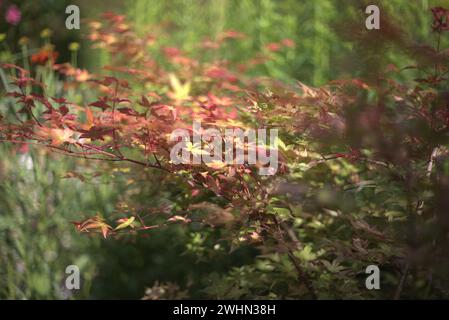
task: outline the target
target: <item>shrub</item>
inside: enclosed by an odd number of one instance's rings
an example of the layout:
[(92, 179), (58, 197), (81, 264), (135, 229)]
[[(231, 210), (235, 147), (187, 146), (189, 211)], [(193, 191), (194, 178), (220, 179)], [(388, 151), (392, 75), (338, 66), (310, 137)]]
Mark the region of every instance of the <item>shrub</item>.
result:
[[(166, 34), (158, 29), (143, 37), (137, 35), (124, 16), (106, 13), (101, 21), (91, 21), (89, 38), (95, 46), (111, 54), (111, 64), (104, 68), (111, 73), (105, 76), (94, 75), (67, 64), (55, 64), (49, 51), (43, 64), (55, 71), (63, 85), (57, 88), (41, 79), (37, 73), (12, 64), (4, 64), (3, 68), (11, 77), (15, 88), (8, 93), (11, 104), (10, 113), (3, 116), (0, 128), (2, 140), (6, 142), (37, 144), (57, 153), (86, 160), (110, 162), (125, 173), (148, 176), (166, 192), (161, 200), (144, 210), (127, 197), (117, 210), (121, 213), (113, 218), (96, 215), (74, 223), (78, 231), (119, 238), (129, 234), (145, 234), (172, 224), (183, 224), (198, 228), (186, 248), (202, 259), (211, 259), (242, 246), (256, 247), (259, 254), (254, 263), (233, 268), (228, 274), (212, 274), (205, 282), (205, 296), (217, 298), (354, 298), (447, 297), (447, 245), (448, 228), (446, 195), (448, 190), (447, 130), (449, 125), (446, 85), (447, 55), (441, 46), (447, 10), (434, 7), (434, 32), (438, 38), (436, 46), (410, 46), (393, 25), (379, 36), (378, 42), (400, 41), (415, 57), (417, 64), (401, 68), (391, 65), (385, 70), (374, 70), (371, 78), (338, 80), (317, 89), (301, 83), (295, 86), (284, 84), (274, 79), (248, 76), (246, 69), (270, 58), (262, 55), (236, 65), (220, 58), (220, 48), (229, 41), (245, 41), (245, 35), (235, 31), (224, 32), (215, 39), (197, 44), (202, 48), (201, 57), (190, 56), (178, 48), (159, 45), (158, 39)], [(200, 120), (208, 128), (278, 128), (279, 166), (276, 176), (259, 176), (260, 165), (230, 164), (174, 164), (169, 155), (174, 143), (168, 138), (173, 130), (181, 128), (193, 132), (192, 120)], [(365, 267), (372, 264), (379, 265), (382, 271), (382, 291), (367, 291), (364, 285)], [(396, 74), (415, 68), (423, 75), (412, 84), (397, 82)], [(69, 173), (72, 178), (86, 179), (82, 171)], [(198, 145), (190, 144), (191, 153), (202, 153)], [(219, 230), (218, 238), (208, 236), (212, 230)], [(275, 49), (290, 45), (289, 41), (282, 41)], [(357, 34), (361, 42), (366, 41), (366, 34)], [(53, 94), (49, 95), (49, 86), (53, 86)], [(66, 92), (76, 100), (68, 100)]]

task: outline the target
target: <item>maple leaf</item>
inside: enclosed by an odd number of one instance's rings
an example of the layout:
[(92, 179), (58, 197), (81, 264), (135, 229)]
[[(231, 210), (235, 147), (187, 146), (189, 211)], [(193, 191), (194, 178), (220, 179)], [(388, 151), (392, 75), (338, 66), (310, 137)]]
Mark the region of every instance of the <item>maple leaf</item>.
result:
[(106, 101), (108, 100), (105, 98), (101, 98), (101, 99), (90, 104), (88, 105), (91, 106), (97, 107), (102, 109), (102, 111), (107, 110), (105, 109), (111, 108), (111, 104), (110, 106)]
[(93, 140), (103, 140), (105, 135), (109, 135), (112, 134), (113, 130), (113, 129), (109, 127), (105, 127), (93, 126), (87, 131), (83, 133), (80, 137), (81, 138), (89, 138)]
[(66, 107), (68, 106), (62, 105), (59, 109), (59, 110), (63, 116), (67, 115), (69, 111), (70, 110)]
[(4, 63), (0, 65), (1, 68), (8, 69), (13, 69), (18, 70), (22, 77), (23, 76), (29, 73), (28, 71), (16, 65), (8, 63)]
[(207, 166), (213, 169), (218, 170), (223, 168), (227, 166), (226, 162), (214, 160), (212, 162), (206, 163), (206, 167)]
[(176, 215), (174, 216), (173, 216), (166, 221), (172, 222), (176, 222), (189, 223), (191, 222), (191, 220), (182, 216)]
[(34, 85), (42, 87), (44, 86), (43, 84), (39, 82), (32, 78), (22, 76), (18, 78), (14, 78), (13, 84), (17, 85), (18, 87), (23, 88), (28, 85)]
[(205, 75), (213, 79), (222, 80), (230, 82), (236, 82), (238, 79), (235, 75), (225, 68), (220, 67), (216, 66), (213, 66), (206, 70)]
[(80, 127), (85, 130), (87, 130), (91, 129), (94, 125), (94, 116), (91, 109), (87, 107), (85, 108), (86, 122), (85, 124), (80, 124)]
[(239, 128), (243, 130), (245, 130), (249, 127), (247, 126), (245, 126), (245, 124), (239, 121), (232, 119), (228, 119), (224, 120), (218, 120), (214, 122), (207, 122), (207, 124), (215, 125), (216, 127), (225, 128), (231, 128), (231, 127), (235, 128)]
[(169, 76), (170, 85), (171, 85), (173, 91), (172, 91), (168, 93), (169, 97), (175, 100), (186, 100), (190, 98), (189, 93), (190, 93), (191, 85), (189, 81), (188, 81), (183, 84), (181, 82), (173, 73), (170, 73)]
[(157, 106), (153, 106), (152, 110), (154, 110), (154, 113), (158, 116), (170, 116), (170, 114), (174, 121), (177, 117), (177, 111), (175, 107), (166, 105), (155, 105)]
[(118, 83), (120, 81), (117, 78), (109, 76), (107, 76), (102, 79), (103, 80), (88, 80), (97, 83), (104, 86), (108, 87), (112, 84), (114, 83)]
[(118, 220), (117, 222), (121, 223), (114, 229), (115, 231), (123, 229), (129, 226), (133, 227), (133, 225), (132, 225), (135, 220), (135, 218), (136, 217), (132, 216), (129, 218), (123, 218)]
[(78, 231), (83, 232), (89, 233), (90, 232), (98, 232), (102, 233), (103, 237), (106, 239), (109, 234), (111, 233), (113, 228), (106, 223), (103, 218), (102, 218), (98, 216), (94, 216), (96, 217), (92, 217), (80, 222), (72, 222), (76, 227)]
[(207, 152), (201, 148), (201, 145), (197, 143), (193, 144), (192, 142), (188, 141), (186, 144), (186, 150), (190, 152), (194, 155), (199, 155), (208, 154), (208, 152)]
[(24, 94), (17, 92), (8, 92), (7, 94), (6, 92), (6, 96), (12, 97), (16, 98), (24, 96), (22, 95)]
[(63, 179), (76, 178), (83, 182), (86, 180), (84, 176), (81, 174), (76, 172), (70, 171), (66, 173), (67, 174), (63, 176)]
[(140, 101), (139, 104), (145, 107), (152, 107), (152, 106), (157, 104), (160, 99), (160, 97), (157, 98), (157, 101), (150, 102), (145, 96), (142, 96)]
[(76, 69), (75, 73), (75, 77), (76, 81), (80, 82), (84, 82), (89, 80), (91, 76), (87, 70), (81, 69)]
[(245, 37), (245, 34), (234, 30), (226, 30), (220, 34), (218, 38), (221, 40), (230, 39), (240, 39)]
[(56, 146), (62, 145), (63, 144), (67, 142), (69, 143), (73, 143), (75, 141), (71, 138), (75, 132), (68, 128), (60, 129), (60, 128), (38, 127), (37, 127), (36, 131), (35, 129), (36, 134), (42, 138), (51, 140), (51, 145)]
[(61, 97), (62, 98), (51, 97), (52, 100), (59, 104), (67, 104), (67, 100), (65, 98)]
[(212, 104), (218, 105), (221, 106), (230, 106), (233, 104), (233, 100), (229, 97), (218, 97), (210, 93), (208, 94), (208, 98)]
[(138, 113), (134, 110), (130, 108), (124, 107), (125, 108), (120, 108), (116, 110), (119, 111), (121, 113), (131, 116), (138, 116)]

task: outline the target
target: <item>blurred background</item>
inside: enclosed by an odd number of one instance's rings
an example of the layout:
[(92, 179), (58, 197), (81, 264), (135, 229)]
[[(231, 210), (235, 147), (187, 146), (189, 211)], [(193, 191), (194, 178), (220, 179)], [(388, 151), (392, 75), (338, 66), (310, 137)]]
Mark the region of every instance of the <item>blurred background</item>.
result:
[[(209, 244), (220, 238), (218, 231), (199, 232), (195, 227), (174, 227), (155, 231), (147, 236), (105, 240), (78, 234), (70, 222), (77, 220), (83, 215), (113, 214), (123, 198), (131, 198), (142, 207), (161, 202), (157, 177), (132, 181), (124, 177), (119, 170), (111, 171), (110, 176), (95, 177), (96, 164), (85, 164), (93, 173), (82, 181), (67, 178), (67, 172), (76, 170), (78, 162), (48, 154), (32, 147), (26, 150), (20, 146), (0, 145), (0, 298), (14, 299), (35, 298), (61, 299), (72, 298), (129, 298), (186, 297), (197, 298), (214, 296), (213, 290), (203, 291), (218, 275), (233, 272), (235, 276), (248, 271), (243, 266), (254, 262), (257, 253), (251, 248), (241, 248), (229, 254), (219, 247), (208, 250)], [(213, 38), (223, 30), (235, 30), (247, 34), (249, 39), (226, 49), (226, 58), (235, 61), (267, 52), (274, 58), (251, 71), (287, 82), (300, 81), (313, 86), (323, 85), (332, 79), (359, 77), (371, 71), (370, 59), (351, 37), (351, 23), (365, 20), (359, 9), (366, 5), (360, 0), (165, 0), (97, 1), (36, 0), (24, 1), (0, 0), (0, 62), (14, 62), (20, 65), (49, 39), (59, 54), (58, 61), (73, 61), (74, 56), (79, 67), (94, 71), (109, 60), (107, 54), (90, 48), (82, 32), (88, 19), (97, 17), (101, 12), (111, 11), (127, 15), (142, 34), (155, 25), (163, 25), (170, 36), (162, 40), (190, 51), (200, 50), (195, 45), (204, 38)], [(388, 16), (402, 26), (410, 26), (407, 37), (418, 43), (431, 37), (429, 8), (438, 5), (449, 6), (449, 1), (413, 0), (380, 0), (383, 8), (382, 15)], [(74, 263), (81, 268), (82, 280), (81, 290), (74, 293), (64, 291), (65, 267)], [(378, 47), (385, 60), (377, 63), (391, 63), (406, 67), (409, 55), (392, 45)], [(68, 4), (80, 5), (82, 19), (81, 30), (68, 30), (64, 27), (66, 15), (64, 10)], [(175, 189), (166, 189), (165, 205), (177, 206)], [(286, 50), (278, 50), (276, 44), (285, 39), (293, 40)], [(403, 75), (411, 80), (414, 74)]]

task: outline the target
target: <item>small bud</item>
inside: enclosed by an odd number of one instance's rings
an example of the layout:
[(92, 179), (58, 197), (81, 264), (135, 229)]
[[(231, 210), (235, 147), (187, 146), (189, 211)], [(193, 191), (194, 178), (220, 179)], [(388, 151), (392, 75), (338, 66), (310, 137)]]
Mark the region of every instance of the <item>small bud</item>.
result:
[(70, 51), (78, 51), (80, 47), (80, 44), (77, 42), (73, 42), (71, 43), (70, 43), (68, 48), (69, 48)]

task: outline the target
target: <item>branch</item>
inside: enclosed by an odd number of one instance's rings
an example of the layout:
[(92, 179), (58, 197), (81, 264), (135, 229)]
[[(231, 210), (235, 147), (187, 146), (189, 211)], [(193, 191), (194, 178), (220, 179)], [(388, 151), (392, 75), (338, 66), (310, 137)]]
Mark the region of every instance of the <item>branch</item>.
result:
[[(73, 157), (82, 158), (92, 160), (112, 161), (117, 162), (122, 161), (129, 162), (143, 166), (162, 170), (167, 172), (171, 172), (169, 170), (161, 165), (154, 165), (137, 160), (118, 155), (101, 150), (85, 144), (76, 143), (77, 146), (84, 147), (95, 151), (95, 153), (88, 153), (84, 152), (80, 153), (69, 149), (57, 146), (47, 144), (39, 142), (35, 142), (16, 140), (0, 139), (0, 142), (4, 142), (25, 144), (29, 144), (41, 146), (52, 149), (54, 152), (62, 154)], [(93, 155), (98, 153), (104, 155), (110, 158), (86, 157), (86, 155)], [(55, 152), (54, 150), (59, 150)]]

